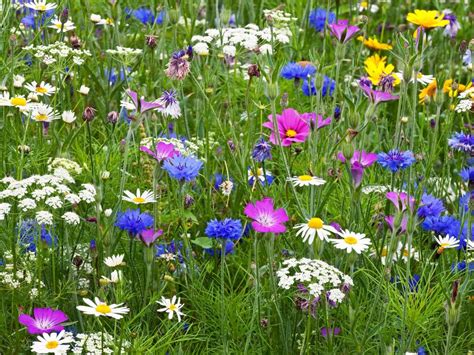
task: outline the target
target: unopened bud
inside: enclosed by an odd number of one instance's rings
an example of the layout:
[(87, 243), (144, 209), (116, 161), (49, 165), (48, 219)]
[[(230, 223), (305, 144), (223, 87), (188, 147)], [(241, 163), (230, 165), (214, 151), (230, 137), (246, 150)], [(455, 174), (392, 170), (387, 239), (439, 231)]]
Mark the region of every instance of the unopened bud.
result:
[(260, 77), (261, 75), (260, 71), (257, 64), (251, 64), (248, 68), (248, 73), (249, 77)]
[(96, 112), (96, 111), (94, 108), (90, 107), (86, 107), (83, 113), (83, 117), (84, 121), (89, 122), (90, 122), (94, 119)]
[(117, 112), (116, 111), (112, 111), (108, 113), (107, 118), (108, 122), (113, 123), (111, 124), (116, 124), (118, 120), (118, 116), (119, 116)]
[(157, 45), (157, 41), (156, 36), (151, 35), (147, 35), (145, 38), (145, 41), (146, 45), (152, 49), (154, 49)]
[(64, 24), (68, 21), (69, 16), (69, 12), (68, 8), (64, 8), (60, 15), (60, 19), (59, 17), (61, 23)]

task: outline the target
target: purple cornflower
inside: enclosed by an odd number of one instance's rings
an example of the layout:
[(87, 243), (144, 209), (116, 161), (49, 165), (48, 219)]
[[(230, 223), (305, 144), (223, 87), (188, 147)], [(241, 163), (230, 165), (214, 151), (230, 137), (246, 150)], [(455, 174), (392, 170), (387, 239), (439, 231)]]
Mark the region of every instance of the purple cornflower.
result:
[[(322, 97), (329, 96), (327, 95), (332, 96), (335, 89), (336, 82), (332, 79), (324, 75), (323, 79), (321, 95)], [(302, 90), (305, 96), (312, 96), (317, 95), (318, 90), (317, 89), (315, 85), (315, 79), (311, 78), (309, 81), (305, 79), (302, 86)]]
[(293, 62), (290, 62), (283, 67), (280, 73), (280, 76), (288, 80), (295, 80), (306, 79), (311, 76), (315, 74), (316, 69), (313, 65), (306, 62), (297, 63)]
[(67, 315), (60, 310), (54, 310), (50, 308), (34, 308), (33, 312), (34, 318), (26, 314), (19, 315), (18, 322), (27, 327), (27, 331), (31, 334), (39, 334), (55, 332), (60, 332), (65, 328), (60, 324), (68, 320)]
[(361, 29), (358, 27), (353, 25), (349, 25), (348, 20), (340, 20), (336, 23), (330, 24), (328, 26), (332, 35), (336, 37), (340, 43), (345, 43), (355, 36), (355, 34)]
[[(363, 177), (364, 169), (372, 165), (377, 159), (377, 155), (374, 153), (368, 153), (364, 151), (361, 152), (356, 150), (353, 155), (350, 161), (351, 167), (351, 173), (353, 180), (354, 186), (357, 188), (361, 183)], [(342, 152), (337, 153), (337, 157), (341, 162), (345, 163), (346, 159), (342, 153)]]
[(163, 234), (163, 230), (156, 230), (152, 229), (147, 229), (140, 232), (140, 239), (147, 247), (151, 247), (158, 237), (159, 237)]
[(458, 151), (462, 151), (468, 153), (474, 152), (474, 135), (466, 134), (463, 132), (455, 132), (448, 140), (448, 145), (453, 149)]
[(425, 193), (422, 195), (420, 207), (418, 208), (417, 213), (418, 217), (422, 218), (431, 217), (429, 216), (437, 217), (441, 215), (441, 213), (445, 211), (445, 208), (442, 201), (431, 195)]
[(228, 240), (237, 240), (241, 237), (242, 233), (242, 224), (240, 220), (236, 219), (227, 218), (220, 221), (216, 219), (209, 221), (205, 230), (205, 234), (210, 238), (214, 238)]
[(405, 151), (403, 152), (396, 149), (392, 149), (387, 153), (382, 152), (377, 155), (377, 162), (384, 168), (388, 169), (392, 172), (396, 172), (400, 170), (403, 170), (411, 166), (416, 160), (412, 152), (410, 151)]
[(117, 219), (115, 225), (122, 230), (127, 231), (132, 237), (137, 235), (146, 229), (151, 227), (154, 222), (153, 218), (150, 214), (146, 213), (141, 213), (139, 209), (132, 210), (128, 209), (124, 212), (118, 214)]
[(359, 86), (364, 92), (371, 102), (377, 105), (378, 103), (383, 102), (389, 101), (396, 100), (400, 97), (398, 96), (393, 95), (389, 92), (375, 90), (371, 88), (371, 84), (366, 79), (362, 78), (359, 82)]
[(141, 113), (144, 113), (150, 110), (156, 109), (161, 107), (161, 104), (157, 102), (151, 102), (145, 101), (143, 97), (141, 97), (139, 101), (137, 92), (130, 90), (125, 91), (132, 101), (137, 111)]
[(162, 95), (156, 102), (162, 106), (157, 110), (167, 116), (169, 116), (175, 119), (181, 116), (181, 111), (180, 107), (179, 102), (176, 98), (176, 90), (165, 90)]
[(169, 158), (171, 158), (177, 155), (179, 155), (179, 151), (177, 151), (172, 143), (158, 142), (155, 147), (155, 151), (150, 150), (150, 149), (145, 146), (140, 146), (140, 151), (144, 152), (148, 154), (159, 162), (163, 161)]
[(192, 48), (187, 51), (182, 50), (174, 53), (169, 62), (165, 73), (169, 78), (173, 79), (182, 80), (186, 77), (190, 70), (190, 65), (187, 59), (188, 57), (192, 56)]
[(272, 158), (271, 151), (272, 147), (269, 142), (268, 142), (263, 138), (259, 138), (252, 151), (252, 157), (255, 161), (260, 162), (262, 162), (266, 160), (271, 160)]
[(336, 21), (336, 17), (335, 13), (327, 11), (326, 10), (321, 8), (318, 8), (311, 11), (309, 17), (309, 22), (310, 26), (314, 28), (317, 32), (322, 32), (327, 24), (331, 24), (335, 22)]
[(202, 161), (199, 160), (193, 156), (176, 155), (164, 161), (163, 168), (168, 172), (169, 176), (177, 180), (183, 180), (188, 182), (194, 180), (198, 176), (199, 172), (203, 165)]

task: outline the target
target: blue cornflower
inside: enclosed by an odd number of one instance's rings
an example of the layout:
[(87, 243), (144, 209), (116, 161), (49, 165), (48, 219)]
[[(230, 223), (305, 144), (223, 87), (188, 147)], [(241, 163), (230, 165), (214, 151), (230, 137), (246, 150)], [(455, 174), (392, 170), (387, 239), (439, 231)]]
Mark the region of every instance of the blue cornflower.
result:
[(448, 144), (452, 149), (465, 152), (467, 153), (472, 152), (474, 151), (474, 135), (466, 134), (463, 132), (456, 132), (448, 140)]
[(445, 208), (442, 201), (431, 195), (424, 193), (421, 199), (421, 204), (417, 212), (418, 217), (422, 218), (431, 217), (429, 216), (437, 217), (441, 215), (441, 213), (445, 211)]
[(188, 182), (194, 180), (198, 176), (199, 172), (203, 165), (202, 161), (198, 160), (193, 156), (189, 156), (177, 155), (173, 157), (166, 160), (163, 165), (163, 169), (167, 171), (170, 177), (179, 180), (184, 180)]
[(407, 168), (417, 161), (411, 151), (406, 151), (402, 152), (398, 150), (394, 149), (395, 150), (391, 150), (387, 153), (382, 152), (377, 155), (377, 162), (384, 168), (388, 169), (393, 172), (397, 172), (398, 170), (402, 170)]
[[(335, 89), (335, 84), (336, 84), (334, 80), (326, 76), (325, 75), (323, 79), (322, 90), (322, 94), (321, 92), (322, 97), (328, 96), (326, 95), (332, 96)], [(310, 79), (310, 81), (306, 80), (303, 81), (302, 90), (305, 96), (317, 95), (317, 90), (315, 86), (315, 79)]]
[(55, 245), (57, 244), (57, 238), (52, 236), (50, 232), (46, 229), (45, 225), (39, 226), (36, 221), (32, 219), (28, 219), (23, 221), (19, 227), (19, 241), (22, 248), (24, 248), (24, 251), (31, 252), (36, 252), (37, 246), (36, 242), (39, 235), (39, 240), (49, 247), (53, 246), (53, 240)]
[(410, 292), (417, 292), (418, 288), (418, 286), (421, 276), (417, 274), (414, 274), (413, 277), (408, 280), (408, 284), (409, 286)]
[(471, 184), (474, 184), (474, 166), (471, 166), (461, 170), (460, 175), (463, 180)]
[[(227, 255), (234, 252), (234, 248), (235, 246), (233, 242), (229, 240), (226, 240), (225, 243), (225, 252), (224, 250), (225, 255)], [(207, 248), (209, 249), (204, 249), (204, 252), (211, 256), (218, 255), (219, 257), (222, 253), (222, 248)]]
[(310, 26), (314, 28), (316, 31), (321, 32), (323, 31), (326, 25), (326, 23), (329, 24), (335, 23), (336, 19), (336, 17), (335, 13), (327, 11), (326, 10), (321, 8), (318, 8), (311, 11), (309, 16), (309, 20)]
[(262, 162), (266, 160), (271, 160), (272, 158), (271, 151), (272, 147), (269, 142), (268, 142), (263, 138), (259, 138), (252, 151), (252, 157), (255, 161), (260, 162)]
[(170, 255), (175, 256), (176, 256), (179, 262), (179, 263), (183, 264), (184, 260), (183, 256), (181, 252), (183, 246), (182, 242), (177, 243), (174, 241), (169, 242), (171, 243), (165, 244), (155, 244), (155, 249), (156, 251), (155, 256), (159, 258), (166, 258), (170, 256)]
[[(454, 217), (449, 215), (434, 217), (428, 217), (424, 220), (422, 224), (422, 228), (426, 230), (435, 232), (435, 233), (443, 235), (448, 235), (457, 238), (460, 242), (458, 249), (463, 249), (466, 245), (466, 240), (468, 233), (468, 225), (466, 222), (463, 226), (460, 221)], [(471, 230), (471, 236), (474, 231), (474, 224)]]
[(306, 79), (310, 76), (314, 75), (316, 73), (316, 69), (312, 64), (301, 65), (300, 63), (290, 62), (283, 67), (280, 73), (280, 76), (288, 80), (293, 80)]
[[(462, 215), (469, 211), (470, 207), (469, 204), (471, 200), (474, 201), (474, 190), (471, 191), (466, 193), (462, 196), (460, 197), (459, 202), (459, 206), (461, 215)], [(472, 214), (474, 217), (474, 208), (471, 212), (471, 216)]]
[(470, 261), (472, 262), (460, 261), (462, 262), (454, 263), (451, 266), (451, 271), (454, 272), (458, 271), (459, 272), (464, 272), (466, 269), (467, 267), (469, 272), (473, 272), (474, 270), (474, 262)]
[(127, 17), (133, 16), (143, 24), (146, 25), (153, 25), (154, 23), (158, 24), (162, 24), (164, 19), (165, 12), (163, 11), (157, 14), (156, 19), (152, 10), (148, 8), (144, 7), (141, 7), (135, 10), (126, 9)]
[(205, 230), (206, 235), (211, 238), (224, 239), (233, 240), (237, 240), (241, 237), (242, 233), (242, 225), (240, 220), (227, 218), (220, 221), (216, 219), (209, 221)]
[(140, 209), (130, 210), (132, 209), (128, 209), (124, 212), (118, 214), (117, 219), (115, 225), (122, 230), (127, 231), (131, 236), (135, 236), (144, 230), (151, 227), (153, 225), (154, 221), (153, 217), (147, 213), (141, 213)]

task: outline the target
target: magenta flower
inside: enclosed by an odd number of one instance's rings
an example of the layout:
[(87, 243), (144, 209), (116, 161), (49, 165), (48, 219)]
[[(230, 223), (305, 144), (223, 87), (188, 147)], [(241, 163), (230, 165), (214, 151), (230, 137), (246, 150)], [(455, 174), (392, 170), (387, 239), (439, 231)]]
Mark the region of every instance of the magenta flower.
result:
[(402, 211), (402, 212), (406, 210), (407, 206), (409, 206), (410, 210), (413, 210), (415, 201), (415, 198), (403, 192), (388, 192), (386, 195), (387, 199), (388, 199), (393, 203), (397, 210), (398, 211)]
[(158, 142), (155, 147), (155, 151), (150, 150), (150, 149), (145, 146), (140, 146), (140, 151), (144, 152), (148, 154), (159, 162), (163, 161), (169, 158), (171, 158), (177, 155), (179, 155), (179, 151), (177, 151), (172, 143)]
[[(398, 228), (397, 234), (401, 234), (405, 232), (406, 232), (407, 227), (408, 217), (405, 215), (403, 215), (400, 225)], [(395, 224), (395, 217), (390, 215), (385, 217), (385, 220), (389, 227), (392, 232), (394, 231), (396, 227)]]
[(137, 92), (133, 91), (129, 89), (129, 90), (126, 91), (127, 94), (131, 99), (137, 111), (141, 113), (143, 113), (150, 110), (163, 107), (160, 103), (156, 102), (151, 102), (145, 101), (143, 97), (141, 97), (139, 101)]
[(34, 318), (26, 314), (19, 315), (18, 320), (21, 324), (27, 327), (27, 331), (31, 334), (39, 334), (55, 332), (60, 332), (65, 328), (60, 324), (68, 320), (68, 316), (59, 310), (54, 310), (50, 308), (34, 308), (33, 312), (34, 314)]
[(142, 242), (148, 247), (149, 247), (155, 242), (157, 238), (163, 234), (163, 230), (160, 230), (148, 229), (143, 231), (139, 234)]
[(336, 23), (330, 24), (328, 26), (332, 35), (336, 37), (340, 43), (345, 43), (355, 36), (355, 34), (361, 29), (358, 27), (353, 25), (349, 25), (347, 20), (340, 20)]
[(313, 125), (318, 129), (322, 128), (329, 125), (332, 121), (331, 117), (324, 119), (322, 115), (314, 113), (303, 113), (302, 115), (301, 113), (301, 118), (306, 121), (309, 125)]
[[(276, 115), (278, 129), (282, 146), (289, 146), (294, 143), (304, 142), (309, 134), (309, 125), (296, 110), (289, 108), (284, 110), (281, 115)], [(273, 119), (272, 115), (268, 115), (269, 121), (264, 123), (263, 126), (270, 129), (272, 132), (270, 136), (270, 141), (274, 144), (279, 144), (275, 137), (275, 132), (273, 132)]]
[(244, 214), (255, 221), (252, 222), (252, 226), (257, 232), (266, 233), (273, 233), (277, 234), (286, 232), (286, 228), (283, 223), (289, 220), (288, 216), (285, 210), (282, 208), (275, 210), (273, 204), (273, 199), (266, 197), (263, 199), (255, 202), (255, 204), (249, 203), (244, 210)]
[[(364, 169), (373, 164), (377, 159), (377, 154), (373, 153), (368, 153), (364, 151), (361, 152), (356, 150), (353, 155), (350, 161), (351, 165), (351, 173), (353, 180), (354, 185), (356, 188), (360, 186), (363, 177)], [(341, 162), (345, 163), (346, 159), (340, 151), (337, 155), (337, 157)]]
[(383, 102), (395, 100), (399, 99), (399, 96), (393, 95), (391, 93), (372, 89), (370, 85), (366, 83), (366, 80), (360, 80), (359, 82), (359, 86), (364, 92), (371, 102), (377, 104), (381, 102)]

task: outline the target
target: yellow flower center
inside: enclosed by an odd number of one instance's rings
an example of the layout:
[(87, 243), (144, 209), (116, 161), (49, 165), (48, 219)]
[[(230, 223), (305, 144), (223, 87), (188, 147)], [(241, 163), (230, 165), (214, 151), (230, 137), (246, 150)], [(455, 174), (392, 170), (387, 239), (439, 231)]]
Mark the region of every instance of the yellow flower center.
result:
[(311, 181), (313, 177), (309, 175), (302, 175), (297, 178), (301, 181)]
[(37, 10), (40, 11), (46, 11), (46, 5), (37, 5)]
[(106, 304), (99, 304), (101, 305), (97, 305), (95, 309), (96, 311), (102, 314), (107, 314), (111, 312), (111, 307)]
[(368, 3), (366, 1), (362, 1), (360, 4), (360, 8), (361, 6), (362, 8), (367, 9), (368, 7)]
[(383, 248), (381, 252), (381, 256), (384, 257), (386, 257), (388, 255), (388, 251), (387, 248)]
[(294, 130), (290, 129), (286, 131), (286, 136), (290, 138), (292, 138), (296, 136), (297, 134), (298, 133)]
[(175, 304), (170, 304), (169, 309), (169, 310), (174, 311), (178, 308), (177, 307)]
[(38, 86), (35, 90), (37, 91), (35, 92), (42, 93), (47, 93), (48, 90), (46, 88)]
[(443, 243), (439, 246), (443, 248), (444, 248), (450, 245), (450, 243)]
[(110, 25), (114, 23), (113, 20), (114, 19), (108, 18), (107, 17), (106, 22), (109, 26)]
[(59, 343), (59, 342), (55, 340), (50, 340), (52, 341), (48, 341), (45, 346), (48, 349), (54, 349), (58, 347)]
[(140, 204), (145, 202), (145, 199), (142, 197), (134, 197), (133, 200), (134, 203)]
[(308, 227), (314, 229), (320, 229), (322, 228), (324, 224), (322, 220), (323, 219), (317, 218), (311, 218), (308, 222)]
[(358, 239), (353, 236), (348, 236), (344, 238), (344, 241), (348, 244), (353, 245), (358, 243)]
[(25, 98), (19, 97), (14, 97), (16, 98), (12, 98), (11, 101), (10, 101), (13, 106), (26, 106), (27, 102)]
[(35, 117), (36, 120), (39, 121), (46, 121), (48, 118), (48, 116), (44, 114), (37, 114)]
[(409, 255), (409, 251), (406, 249), (404, 249), (403, 254), (404, 257), (408, 257)]

